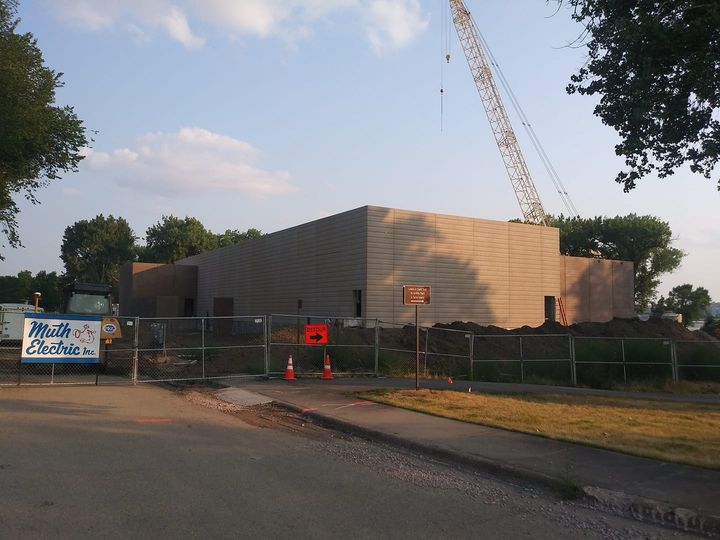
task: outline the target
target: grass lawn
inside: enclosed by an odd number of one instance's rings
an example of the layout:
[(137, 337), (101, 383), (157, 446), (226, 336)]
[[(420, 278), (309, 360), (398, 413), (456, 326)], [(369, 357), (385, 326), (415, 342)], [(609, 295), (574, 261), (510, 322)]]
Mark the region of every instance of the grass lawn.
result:
[(539, 394), (493, 395), (444, 390), (404, 390), (379, 389), (360, 393), (362, 398), (377, 402), (468, 422), (511, 430), (653, 458), (720, 470), (720, 405), (571, 395)]

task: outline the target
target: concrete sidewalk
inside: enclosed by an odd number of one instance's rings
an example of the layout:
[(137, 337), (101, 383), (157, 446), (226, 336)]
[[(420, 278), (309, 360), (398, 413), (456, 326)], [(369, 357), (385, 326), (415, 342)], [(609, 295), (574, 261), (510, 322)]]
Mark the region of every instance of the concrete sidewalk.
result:
[[(232, 385), (270, 397), (275, 401), (341, 429), (371, 438), (405, 446), (483, 470), (511, 476), (516, 479), (542, 483), (561, 488), (577, 487), (601, 505), (615, 512), (633, 515), (644, 520), (672, 525), (681, 529), (720, 535), (720, 472), (627, 455), (610, 451), (446, 419), (360, 400), (353, 396), (353, 392), (380, 386), (400, 387), (408, 385), (408, 381), (385, 379), (359, 379), (324, 381), (307, 379), (292, 382), (278, 381), (234, 381)], [(444, 382), (424, 383), (424, 387), (448, 387)], [(478, 384), (474, 383), (473, 391), (483, 391)], [(713, 401), (715, 397), (698, 401)], [(497, 384), (491, 390), (499, 391)]]

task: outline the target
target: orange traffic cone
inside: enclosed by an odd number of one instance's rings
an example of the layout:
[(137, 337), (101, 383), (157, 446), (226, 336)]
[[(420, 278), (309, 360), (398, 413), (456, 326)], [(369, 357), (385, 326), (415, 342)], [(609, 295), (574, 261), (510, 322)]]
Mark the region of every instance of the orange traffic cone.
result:
[(321, 378), (321, 380), (332, 380), (333, 378), (330, 362), (330, 356), (326, 355), (323, 372)]
[(289, 381), (295, 380), (293, 363), (293, 359), (292, 355), (289, 355), (286, 369), (284, 377), (284, 380)]

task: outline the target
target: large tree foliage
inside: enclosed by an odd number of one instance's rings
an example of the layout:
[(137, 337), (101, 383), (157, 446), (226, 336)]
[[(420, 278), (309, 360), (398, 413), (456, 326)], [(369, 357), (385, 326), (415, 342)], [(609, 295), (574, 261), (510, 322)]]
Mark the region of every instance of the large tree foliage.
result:
[(55, 311), (60, 308), (61, 296), (61, 282), (56, 272), (39, 271), (34, 277), (29, 271), (21, 271), (15, 276), (8, 275), (0, 277), (0, 303), (30, 303), (34, 301), (34, 292), (41, 292), (40, 306), (46, 311)]
[(635, 187), (636, 181), (654, 171), (662, 178), (671, 175), (683, 164), (688, 164), (691, 170), (709, 178), (720, 157), (720, 3), (716, 0), (678, 0), (659, 2), (655, 0), (556, 0), (572, 7), (572, 18), (585, 26), (586, 31), (580, 39), (587, 46), (588, 60), (571, 79), (567, 92), (601, 96), (593, 113), (618, 132), (622, 141), (615, 148), (617, 155), (624, 157), (626, 169), (615, 178), (628, 191)]
[(61, 258), (65, 265), (66, 276), (70, 281), (74, 280), (97, 283), (106, 283), (118, 288), (120, 267), (126, 262), (134, 260), (136, 255), (136, 238), (127, 221), (122, 218), (116, 218), (111, 215), (106, 218), (101, 214), (90, 220), (81, 220), (66, 228), (64, 234), (61, 249)]
[(667, 298), (661, 297), (657, 303), (653, 306), (653, 313), (660, 314), (667, 311), (682, 314), (682, 324), (687, 327), (694, 321), (700, 319), (705, 315), (710, 304), (711, 300), (708, 290), (702, 287), (695, 288), (690, 284), (684, 284), (675, 287), (670, 291)]
[(251, 228), (243, 232), (236, 230), (227, 229), (224, 233), (216, 234), (217, 244), (217, 248), (236, 244), (244, 242), (244, 241), (261, 237), (263, 234), (259, 229)]
[(204, 226), (197, 218), (187, 217), (181, 219), (171, 215), (162, 217), (161, 221), (146, 230), (146, 247), (142, 255), (143, 260), (164, 263), (172, 263), (180, 259), (194, 255), (213, 249), (217, 246), (217, 237)]
[(643, 311), (656, 295), (661, 275), (674, 270), (680, 266), (684, 253), (679, 249), (672, 247), (672, 232), (668, 223), (653, 216), (641, 216), (630, 214), (626, 216), (588, 218), (551, 218), (551, 225), (560, 228), (560, 252), (567, 255), (631, 261), (634, 265), (635, 297), (636, 310)]
[(237, 230), (228, 229), (223, 233), (215, 234), (206, 228), (198, 219), (191, 217), (179, 218), (171, 215), (162, 217), (161, 221), (147, 229), (146, 236), (146, 246), (140, 249), (140, 259), (149, 262), (172, 263), (180, 259), (218, 248), (240, 243), (264, 235), (259, 229), (251, 228), (244, 232)]
[(59, 178), (62, 172), (77, 171), (77, 165), (82, 158), (79, 152), (87, 143), (83, 126), (71, 107), (59, 107), (54, 105), (56, 89), (62, 86), (61, 75), (44, 66), (42, 53), (31, 33), (16, 34), (18, 22), (16, 15), (17, 2), (13, 0), (0, 0), (0, 232), (11, 247), (21, 246), (17, 225), (18, 206), (14, 196), (22, 194), (33, 203), (37, 203), (35, 192), (51, 180)]

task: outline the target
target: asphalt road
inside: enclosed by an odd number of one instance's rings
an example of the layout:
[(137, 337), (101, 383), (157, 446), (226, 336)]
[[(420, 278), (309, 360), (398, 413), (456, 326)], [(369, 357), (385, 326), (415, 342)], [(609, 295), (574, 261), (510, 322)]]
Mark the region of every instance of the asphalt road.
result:
[(154, 386), (107, 387), (0, 388), (0, 538), (454, 538), (680, 538), (678, 533), (602, 514), (546, 493), (467, 472), (398, 450), (341, 435), (306, 423), (300, 418), (264, 407), (248, 412), (221, 412), (214, 400), (197, 391), (187, 395)]

